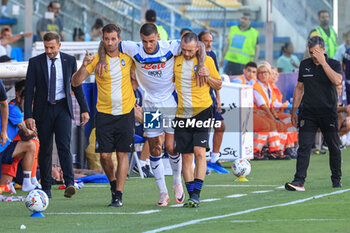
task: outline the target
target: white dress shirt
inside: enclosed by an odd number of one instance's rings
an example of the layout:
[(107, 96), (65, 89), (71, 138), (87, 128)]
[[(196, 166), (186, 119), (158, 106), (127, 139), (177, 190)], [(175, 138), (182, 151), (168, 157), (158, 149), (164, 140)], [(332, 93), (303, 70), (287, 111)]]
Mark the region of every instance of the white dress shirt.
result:
[[(55, 58), (56, 58), (55, 62), (56, 74), (56, 94), (55, 99), (56, 101), (62, 99), (66, 97), (66, 95), (64, 89), (64, 83), (63, 76), (62, 63), (60, 55), (60, 53), (58, 53)], [(52, 63), (50, 58), (47, 56), (48, 76), (49, 80), (48, 81), (48, 85), (50, 82), (51, 64)], [(49, 87), (48, 90), (49, 92)]]

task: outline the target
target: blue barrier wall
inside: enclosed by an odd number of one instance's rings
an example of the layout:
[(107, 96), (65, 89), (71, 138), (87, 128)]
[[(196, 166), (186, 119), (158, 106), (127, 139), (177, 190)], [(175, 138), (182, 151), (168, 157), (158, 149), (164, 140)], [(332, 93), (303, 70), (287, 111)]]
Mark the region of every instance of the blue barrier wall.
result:
[(276, 85), (279, 89), (283, 96), (283, 101), (284, 103), (287, 99), (291, 104), (292, 102), (292, 101), (294, 90), (297, 84), (298, 74), (298, 72), (293, 72), (295, 73), (280, 73), (279, 78), (279, 79), (276, 83)]

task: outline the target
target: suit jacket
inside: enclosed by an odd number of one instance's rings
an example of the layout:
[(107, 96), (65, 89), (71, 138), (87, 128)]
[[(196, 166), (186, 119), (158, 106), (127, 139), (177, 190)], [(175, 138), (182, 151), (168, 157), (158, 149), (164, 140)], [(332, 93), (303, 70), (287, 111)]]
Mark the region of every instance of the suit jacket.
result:
[[(48, 102), (48, 85), (49, 81), (47, 60), (46, 53), (44, 53), (30, 59), (29, 58), (29, 63), (26, 76), (25, 92), (24, 113), (24, 119), (30, 118), (34, 118), (38, 122), (40, 122), (42, 117), (47, 110)], [(71, 118), (73, 118), (73, 114), (71, 93), (71, 89), (72, 89), (79, 104), (81, 112), (89, 112), (89, 110), (82, 87), (81, 85), (77, 87), (71, 87), (71, 77), (77, 70), (76, 60), (73, 56), (60, 52), (61, 59), (62, 63), (62, 67), (64, 84), (64, 88), (66, 96), (67, 104), (67, 109)]]

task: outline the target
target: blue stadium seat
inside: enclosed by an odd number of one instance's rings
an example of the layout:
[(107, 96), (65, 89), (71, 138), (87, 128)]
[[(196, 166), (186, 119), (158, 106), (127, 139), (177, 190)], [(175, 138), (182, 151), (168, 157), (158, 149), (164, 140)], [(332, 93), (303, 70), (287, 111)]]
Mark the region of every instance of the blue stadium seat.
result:
[[(210, 24), (211, 27), (222, 27), (224, 26), (224, 22), (222, 21), (211, 21)], [(252, 21), (251, 24), (252, 27), (264, 27), (266, 23), (257, 21)], [(227, 27), (236, 26), (240, 25), (239, 24), (239, 21), (227, 21), (226, 24)]]
[(12, 48), (11, 51), (10, 57), (19, 62), (24, 61), (23, 54), (23, 52), (21, 48)]
[(17, 19), (15, 18), (0, 18), (0, 24), (3, 25), (12, 25), (17, 24)]
[[(274, 42), (279, 42), (283, 43), (290, 42), (290, 37), (280, 37), (274, 36), (273, 39)], [(259, 42), (265, 42), (266, 38), (265, 36), (259, 36)]]

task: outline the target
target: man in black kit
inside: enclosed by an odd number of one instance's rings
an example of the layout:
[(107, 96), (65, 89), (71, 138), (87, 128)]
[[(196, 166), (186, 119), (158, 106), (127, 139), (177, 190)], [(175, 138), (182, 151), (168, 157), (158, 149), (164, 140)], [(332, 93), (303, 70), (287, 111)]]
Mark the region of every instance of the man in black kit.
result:
[[(331, 179), (333, 184), (333, 188), (341, 188), (341, 152), (339, 148), (340, 142), (338, 134), (337, 119), (337, 97), (336, 86), (342, 84), (341, 66), (339, 62), (328, 57), (325, 53), (325, 45), (324, 40), (320, 37), (316, 36), (309, 39), (308, 44), (309, 53), (311, 57), (304, 60), (300, 63), (298, 82), (294, 94), (293, 99), (292, 122), (295, 127), (299, 126), (299, 145), (296, 170), (293, 182), (284, 184), (287, 191), (305, 191), (304, 185), (306, 174), (310, 159), (310, 154), (317, 130), (320, 128), (329, 149), (330, 155), (330, 159)], [(300, 109), (299, 120), (296, 112), (300, 104), (302, 98), (303, 100), (303, 107)]]

